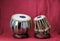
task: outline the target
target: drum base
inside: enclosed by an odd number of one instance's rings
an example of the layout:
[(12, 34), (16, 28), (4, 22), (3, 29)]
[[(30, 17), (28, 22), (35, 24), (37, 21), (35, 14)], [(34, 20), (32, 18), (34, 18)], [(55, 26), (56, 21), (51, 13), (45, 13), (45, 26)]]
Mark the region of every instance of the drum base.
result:
[(22, 38), (28, 38), (28, 34), (13, 34), (14, 39), (15, 38), (19, 38), (17, 39)]
[(35, 37), (38, 38), (42, 39), (46, 39), (51, 37), (50, 34), (42, 35), (35, 33)]

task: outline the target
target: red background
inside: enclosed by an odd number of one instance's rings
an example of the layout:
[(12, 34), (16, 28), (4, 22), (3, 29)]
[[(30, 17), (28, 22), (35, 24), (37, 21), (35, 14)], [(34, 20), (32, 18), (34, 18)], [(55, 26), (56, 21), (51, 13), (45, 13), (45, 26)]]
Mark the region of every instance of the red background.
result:
[[(0, 20), (1, 18), (0, 22), (0, 26), (2, 34), (0, 36), (0, 41), (41, 41), (39, 40), (44, 41), (60, 41), (60, 34), (59, 36), (60, 30), (60, 0), (0, 0)], [(31, 27), (31, 29), (30, 34), (29, 32), (30, 37), (26, 39), (16, 39), (12, 37), (12, 33), (13, 34), (10, 28), (10, 20), (12, 15), (17, 13), (24, 13), (30, 16), (31, 16), (31, 17), (33, 21), (33, 18), (37, 16), (37, 15), (41, 15), (42, 14), (46, 16), (48, 20), (51, 25), (51, 38), (49, 39), (38, 39), (34, 38), (34, 29), (33, 31), (34, 26)], [(32, 25), (34, 24), (32, 20)]]

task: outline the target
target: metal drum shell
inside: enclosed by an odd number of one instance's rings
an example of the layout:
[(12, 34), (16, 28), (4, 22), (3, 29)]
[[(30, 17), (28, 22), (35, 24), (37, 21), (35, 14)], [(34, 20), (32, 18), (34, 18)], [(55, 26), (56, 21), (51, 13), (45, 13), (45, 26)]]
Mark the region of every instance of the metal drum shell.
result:
[[(31, 25), (31, 21), (25, 21), (23, 22), (28, 22), (28, 25), (29, 27), (23, 29), (21, 26), (22, 24), (22, 22), (16, 20), (16, 22), (15, 20), (13, 26), (11, 26), (11, 28), (13, 32), (13, 33), (20, 34), (28, 32), (29, 28), (30, 30)], [(20, 25), (20, 28), (17, 26)], [(18, 24), (19, 23), (21, 24)]]

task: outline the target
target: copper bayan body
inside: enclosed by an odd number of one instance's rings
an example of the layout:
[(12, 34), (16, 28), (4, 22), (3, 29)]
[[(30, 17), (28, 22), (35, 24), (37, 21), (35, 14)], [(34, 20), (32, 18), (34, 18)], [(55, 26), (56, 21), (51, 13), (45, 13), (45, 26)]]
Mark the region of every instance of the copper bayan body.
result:
[(45, 16), (43, 15), (39, 15), (41, 16), (38, 16), (34, 18), (35, 30), (34, 29), (35, 33), (35, 37), (40, 38), (46, 38), (50, 37), (50, 26)]
[(24, 38), (28, 36), (28, 32), (31, 26), (31, 19), (28, 15), (22, 14), (16, 14), (12, 16), (10, 24), (11, 26), (11, 28), (14, 34), (13, 36), (17, 38)]

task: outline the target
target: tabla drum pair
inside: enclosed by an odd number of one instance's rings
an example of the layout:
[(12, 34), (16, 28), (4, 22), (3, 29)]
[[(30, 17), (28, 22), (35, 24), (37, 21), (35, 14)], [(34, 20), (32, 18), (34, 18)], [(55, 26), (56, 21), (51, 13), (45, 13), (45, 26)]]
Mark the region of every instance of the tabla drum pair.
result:
[[(16, 38), (27, 38), (29, 36), (28, 33), (31, 27), (31, 17), (25, 14), (14, 14), (12, 17), (10, 22), (11, 28), (14, 34), (12, 35)], [(34, 32), (35, 30), (34, 34), (35, 32), (35, 37), (40, 38), (46, 38), (50, 37), (50, 26), (47, 20), (46, 21), (46, 17), (43, 15), (41, 15), (34, 18), (34, 25), (35, 23)]]

